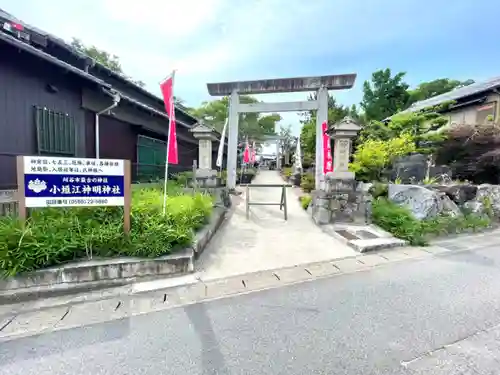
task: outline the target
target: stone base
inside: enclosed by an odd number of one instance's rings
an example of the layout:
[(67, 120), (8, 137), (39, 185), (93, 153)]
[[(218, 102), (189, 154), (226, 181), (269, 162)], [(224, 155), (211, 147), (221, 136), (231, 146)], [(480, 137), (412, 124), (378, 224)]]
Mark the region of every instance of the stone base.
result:
[(195, 173), (195, 177), (197, 181), (198, 184), (202, 187), (213, 187), (217, 186), (217, 171), (213, 170), (203, 169), (197, 169)]
[(321, 190), (316, 190), (312, 192), (312, 206), (311, 213), (315, 222), (320, 225), (332, 223), (342, 223), (367, 224), (371, 222), (371, 196), (366, 192), (357, 189), (357, 182), (355, 179), (347, 178), (346, 179), (336, 178), (334, 173), (328, 175), (325, 184), (325, 188)]
[(336, 224), (324, 225), (323, 230), (332, 236), (348, 245), (359, 252), (365, 252), (385, 249), (395, 247), (406, 246), (407, 244), (404, 240), (398, 239), (394, 237), (389, 233), (373, 225)]
[(355, 175), (354, 172), (346, 171), (334, 171), (326, 174), (326, 181), (334, 179), (333, 180), (337, 179), (346, 180), (353, 180), (355, 179)]

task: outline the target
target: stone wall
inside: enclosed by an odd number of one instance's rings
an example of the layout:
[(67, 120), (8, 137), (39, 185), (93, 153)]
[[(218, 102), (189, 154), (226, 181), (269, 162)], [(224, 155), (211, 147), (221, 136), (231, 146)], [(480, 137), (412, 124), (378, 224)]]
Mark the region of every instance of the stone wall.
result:
[(384, 176), (391, 181), (399, 180), (405, 184), (415, 184), (423, 181), (428, 177), (442, 183), (450, 182), (452, 177), (452, 170), (448, 166), (442, 165), (433, 165), (430, 161), (430, 156), (416, 153), (402, 157), (396, 158), (389, 169), (385, 171)]
[(344, 223), (365, 224), (371, 222), (371, 197), (367, 190), (361, 185), (358, 186), (356, 180), (338, 179), (326, 177), (324, 190), (316, 190), (311, 193), (312, 197), (312, 201), (308, 209), (317, 224)]
[(388, 184), (388, 198), (395, 203), (409, 207), (413, 214), (418, 219), (426, 219), (443, 214), (454, 216), (461, 215), (465, 212), (470, 212), (481, 216), (486, 215), (500, 218), (500, 186), (487, 184), (479, 185), (465, 184), (431, 185)]

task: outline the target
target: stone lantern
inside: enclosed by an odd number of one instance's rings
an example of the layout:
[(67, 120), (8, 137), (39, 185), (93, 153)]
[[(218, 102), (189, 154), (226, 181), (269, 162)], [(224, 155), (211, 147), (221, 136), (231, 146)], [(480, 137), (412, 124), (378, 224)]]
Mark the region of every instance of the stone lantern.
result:
[(360, 192), (356, 191), (356, 186), (355, 173), (348, 171), (352, 140), (361, 129), (351, 118), (347, 117), (337, 123), (326, 132), (334, 141), (333, 172), (329, 172), (325, 177), (325, 182), (321, 190), (314, 191), (311, 213), (315, 222), (319, 224), (340, 223), (347, 223), (366, 222), (366, 201)]
[(335, 179), (341, 179), (354, 180), (355, 176), (353, 172), (348, 171), (348, 166), (350, 158), (352, 146), (352, 139), (356, 137), (361, 128), (351, 117), (346, 117), (327, 130), (327, 134), (334, 140), (333, 172), (329, 173), (327, 177)]
[(205, 125), (199, 122), (195, 127), (189, 130), (197, 140), (198, 138), (199, 145), (198, 166), (196, 172), (196, 178), (206, 179), (208, 185), (215, 184), (217, 172), (212, 169), (212, 142), (218, 139), (217, 134), (214, 128)]

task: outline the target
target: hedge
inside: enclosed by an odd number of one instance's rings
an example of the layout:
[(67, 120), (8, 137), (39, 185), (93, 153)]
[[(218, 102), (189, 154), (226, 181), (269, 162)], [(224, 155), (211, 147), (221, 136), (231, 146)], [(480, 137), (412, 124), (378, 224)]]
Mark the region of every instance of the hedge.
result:
[(162, 214), (163, 195), (160, 188), (154, 186), (133, 189), (131, 216), (131, 234), (125, 237), (123, 230), (123, 209), (118, 207), (74, 208), (47, 208), (34, 210), (24, 226), (16, 217), (0, 217), (0, 272), (5, 276), (12, 276), (16, 274), (75, 260), (93, 257), (133, 256), (142, 257), (155, 257), (168, 254), (175, 250), (189, 245), (192, 241), (194, 232), (203, 226), (211, 214), (213, 204), (211, 196), (199, 194), (193, 196), (187, 195), (179, 195), (169, 196), (167, 203), (167, 215)]

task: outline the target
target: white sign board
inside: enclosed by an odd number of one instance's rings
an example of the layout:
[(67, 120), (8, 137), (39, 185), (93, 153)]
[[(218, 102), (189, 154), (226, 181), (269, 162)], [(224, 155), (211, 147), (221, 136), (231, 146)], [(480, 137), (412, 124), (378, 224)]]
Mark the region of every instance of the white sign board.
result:
[(124, 160), (74, 158), (23, 156), (25, 207), (31, 207), (106, 206), (123, 206), (125, 201), (124, 189), (125, 177)]

